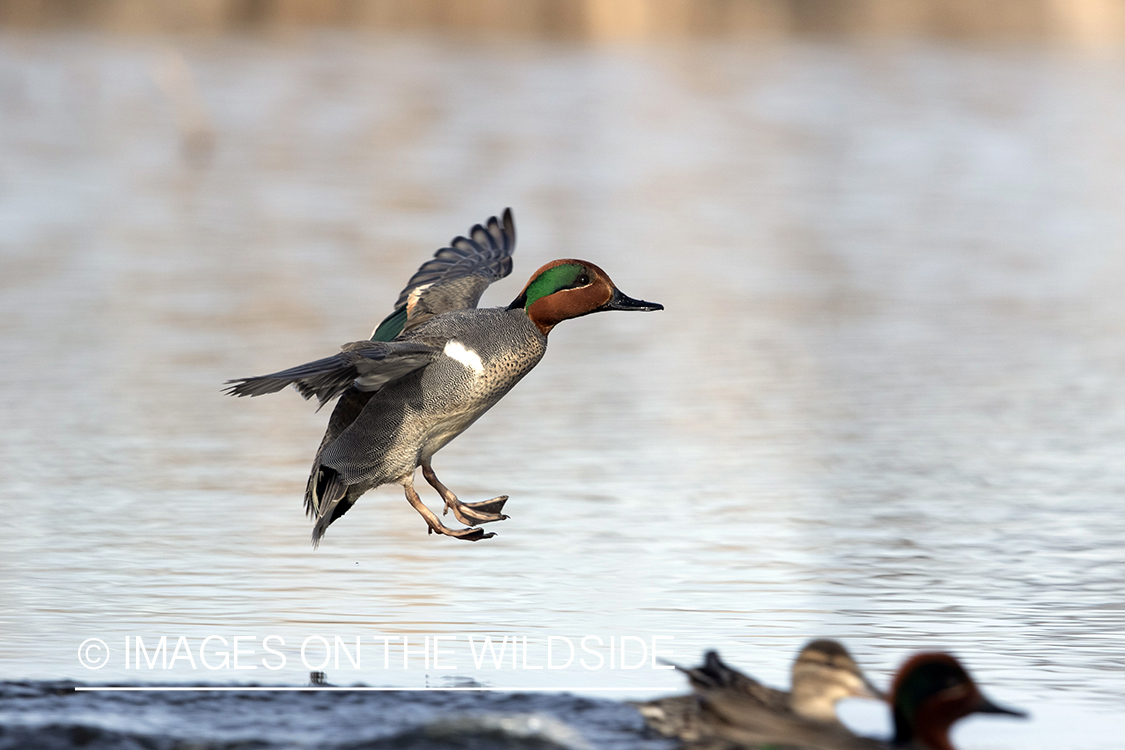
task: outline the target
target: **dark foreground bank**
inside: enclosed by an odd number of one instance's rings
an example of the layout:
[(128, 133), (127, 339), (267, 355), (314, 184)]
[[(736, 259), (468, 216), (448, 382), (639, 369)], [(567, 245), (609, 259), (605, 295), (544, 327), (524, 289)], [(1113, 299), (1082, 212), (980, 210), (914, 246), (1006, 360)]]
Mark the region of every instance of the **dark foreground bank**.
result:
[(594, 748), (616, 750), (662, 750), (673, 745), (646, 732), (637, 713), (627, 703), (558, 694), (511, 694), (475, 692), (145, 692), (103, 693), (75, 692), (76, 682), (1, 682), (0, 687), (0, 750), (83, 748), (87, 750), (262, 750), (276, 748), (316, 748), (325, 750), (463, 748)]

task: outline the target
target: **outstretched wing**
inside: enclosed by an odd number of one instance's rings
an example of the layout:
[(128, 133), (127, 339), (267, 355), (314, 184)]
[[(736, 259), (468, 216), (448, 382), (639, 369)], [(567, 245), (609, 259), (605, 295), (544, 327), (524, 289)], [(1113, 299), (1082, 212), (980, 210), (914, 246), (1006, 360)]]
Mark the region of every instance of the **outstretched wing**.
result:
[(458, 236), (451, 241), (450, 246), (438, 250), (433, 258), (422, 265), (402, 291), (396, 303), (394, 312), (377, 327), (372, 336), (372, 341), (389, 341), (435, 316), (450, 311), (476, 307), (485, 289), (492, 283), (508, 275), (512, 268), (511, 255), (515, 248), (516, 238), (512, 212), (508, 207), (500, 219), (492, 217), (483, 225), (472, 226), (468, 237)]
[(255, 396), (277, 392), (292, 383), (306, 400), (316, 395), (321, 406), (353, 386), (360, 391), (372, 392), (430, 363), (442, 349), (417, 342), (385, 342), (361, 341), (344, 345), (340, 354), (267, 375), (231, 380), (225, 392), (235, 396)]

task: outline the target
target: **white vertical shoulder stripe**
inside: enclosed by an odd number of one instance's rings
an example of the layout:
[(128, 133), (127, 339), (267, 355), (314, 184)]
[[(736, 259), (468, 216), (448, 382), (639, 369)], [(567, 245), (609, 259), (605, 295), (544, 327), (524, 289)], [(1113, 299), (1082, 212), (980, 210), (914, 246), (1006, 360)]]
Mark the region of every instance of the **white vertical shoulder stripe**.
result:
[(484, 367), (481, 359), (477, 353), (455, 340), (450, 340), (444, 348), (443, 353), (473, 371), (475, 375), (480, 376), (484, 371)]

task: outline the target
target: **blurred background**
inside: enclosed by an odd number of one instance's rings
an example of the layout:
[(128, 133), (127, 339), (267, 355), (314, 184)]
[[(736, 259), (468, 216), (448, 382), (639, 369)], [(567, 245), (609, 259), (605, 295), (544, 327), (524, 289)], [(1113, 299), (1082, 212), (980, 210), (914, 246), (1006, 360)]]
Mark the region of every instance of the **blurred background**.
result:
[[(1125, 1), (785, 0), (272, 1), (0, 0), (0, 531), (0, 680), (187, 682), (234, 679), (227, 673), (84, 670), (73, 655), (82, 640), (280, 633), (291, 648), (290, 668), (253, 679), (303, 685), (296, 647), (306, 635), (674, 636), (673, 658), (690, 664), (710, 647), (769, 683), (785, 685), (790, 658), (808, 637), (840, 637), (881, 684), (912, 650), (939, 648), (959, 654), (995, 700), (1031, 710), (1031, 721), (968, 720), (954, 736), (964, 748), (1114, 748), (1125, 694), (1125, 515), (1125, 97)], [(431, 536), (393, 486), (370, 493), (311, 550), (300, 498), (327, 417), (292, 392), (237, 401), (220, 394), (223, 381), (312, 361), (372, 332), (416, 267), (449, 239), (511, 205), (520, 237), (513, 275), (488, 290), (483, 305), (507, 305), (538, 266), (556, 257), (584, 257), (605, 268), (625, 294), (666, 304), (663, 313), (595, 315), (559, 325), (544, 361), (489, 414), (434, 459), (441, 478), (466, 501), (511, 494), (497, 538), (473, 545)], [(684, 689), (676, 674), (401, 670), (367, 669), (328, 674), (338, 684), (625, 688), (640, 698)], [(844, 710), (857, 729), (887, 731), (881, 707), (858, 703)], [(581, 713), (558, 703), (559, 716), (586, 732)]]
[(819, 34), (870, 36), (931, 36), (962, 39), (1043, 41), (1056, 40), (1084, 44), (1110, 42), (1125, 34), (1125, 11), (1120, 0), (997, 0), (985, 3), (966, 0), (314, 0), (91, 0), (4, 0), (0, 5), (0, 23), (19, 28), (92, 28), (104, 31), (153, 33), (182, 32), (216, 33), (346, 27), (368, 31), (483, 32), (539, 38), (579, 40), (666, 40), (679, 37), (735, 38)]

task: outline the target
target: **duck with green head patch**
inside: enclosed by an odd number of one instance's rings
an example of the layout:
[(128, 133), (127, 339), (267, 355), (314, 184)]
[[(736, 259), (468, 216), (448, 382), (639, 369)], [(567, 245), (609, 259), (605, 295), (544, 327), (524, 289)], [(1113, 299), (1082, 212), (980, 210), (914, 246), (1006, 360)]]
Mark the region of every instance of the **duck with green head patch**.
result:
[[(417, 271), (400, 295), (394, 310), (376, 329), (370, 340), (347, 343), (339, 354), (272, 374), (229, 381), (227, 392), (237, 396), (258, 396), (294, 385), (305, 398), (317, 397), (321, 405), (339, 397), (313, 465), (305, 495), (306, 511), (314, 519), (313, 542), (317, 544), (330, 524), (349, 510), (364, 492), (384, 484), (402, 484), (408, 501), (425, 518), (430, 532), (475, 541), (493, 536), (478, 525), (508, 518), (501, 513), (508, 496), (466, 504), (437, 479), (431, 464), (432, 456), (493, 406), (543, 358), (549, 333), (560, 321), (606, 310), (661, 310), (661, 305), (628, 298), (616, 288), (606, 273), (590, 262), (573, 259), (556, 260), (540, 268), (508, 307), (481, 309), (475, 307), (487, 286), (511, 272), (515, 233), (511, 210), (473, 227), (468, 237), (457, 237)], [(455, 517), (469, 528), (449, 528), (422, 502), (414, 488), (414, 473), (418, 466)]]
[(922, 750), (955, 750), (949, 737), (949, 731), (955, 722), (973, 713), (1001, 714), (1023, 718), (1028, 714), (1018, 710), (997, 705), (985, 696), (959, 661), (950, 654), (938, 652), (916, 654), (901, 666), (893, 682), (891, 699), (895, 729), (894, 746)]
[[(944, 653), (923, 653), (910, 658), (899, 668), (888, 698), (870, 683), (841, 644), (821, 639), (807, 644), (794, 664), (792, 693), (776, 691), (724, 664), (715, 652), (708, 652), (703, 666), (684, 670), (694, 691), (691, 702), (679, 696), (637, 705), (648, 724), (665, 736), (679, 737), (689, 749), (782, 748), (786, 750), (953, 750), (948, 733), (953, 723), (973, 712), (1025, 716), (1023, 712), (999, 706), (987, 699), (955, 657)], [(888, 741), (858, 736), (837, 719), (834, 704), (846, 697), (886, 698), (893, 711), (895, 735)]]

